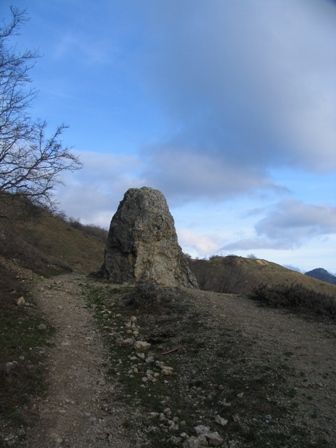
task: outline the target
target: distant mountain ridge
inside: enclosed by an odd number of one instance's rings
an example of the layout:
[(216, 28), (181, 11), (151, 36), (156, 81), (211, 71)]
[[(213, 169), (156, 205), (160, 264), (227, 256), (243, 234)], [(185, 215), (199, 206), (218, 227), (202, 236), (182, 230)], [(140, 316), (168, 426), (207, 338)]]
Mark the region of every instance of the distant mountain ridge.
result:
[(336, 276), (327, 271), (326, 269), (322, 268), (317, 268), (312, 270), (305, 273), (308, 276), (319, 280), (322, 281), (336, 285)]

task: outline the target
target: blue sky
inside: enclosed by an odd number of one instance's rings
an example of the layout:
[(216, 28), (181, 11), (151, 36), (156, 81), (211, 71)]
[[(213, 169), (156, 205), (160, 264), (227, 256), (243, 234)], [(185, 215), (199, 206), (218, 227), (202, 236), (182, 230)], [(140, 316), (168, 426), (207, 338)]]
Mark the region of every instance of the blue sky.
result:
[(26, 10), (30, 19), (16, 40), (18, 46), (37, 50), (41, 56), (32, 72), (33, 84), (40, 92), (32, 107), (32, 115), (47, 120), (51, 129), (62, 122), (70, 125), (64, 137), (65, 144), (73, 147), (84, 163), (83, 171), (64, 177), (65, 186), (57, 189), (56, 196), (61, 208), (70, 216), (106, 227), (125, 190), (130, 187), (147, 185), (159, 188), (166, 196), (175, 219), (180, 242), (186, 252), (201, 257), (216, 253), (245, 255), (250, 254), (304, 270), (322, 266), (335, 273), (336, 213), (336, 3), (330, 0), (104, 0), (94, 2), (86, 0), (16, 0), (2, 0), (0, 7), (1, 16), (6, 17), (10, 3)]

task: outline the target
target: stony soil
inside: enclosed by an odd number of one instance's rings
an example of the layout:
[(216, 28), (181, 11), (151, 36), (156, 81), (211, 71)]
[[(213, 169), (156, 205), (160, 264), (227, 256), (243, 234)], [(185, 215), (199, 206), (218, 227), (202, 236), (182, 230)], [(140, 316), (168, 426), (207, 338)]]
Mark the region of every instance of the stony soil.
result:
[(80, 293), (81, 276), (65, 275), (59, 277), (42, 281), (36, 289), (35, 294), (35, 301), (42, 310), (48, 320), (56, 329), (54, 345), (50, 350), (47, 363), (48, 375), (48, 392), (45, 398), (34, 404), (33, 409), (37, 423), (28, 433), (27, 440), (27, 446), (33, 448), (69, 447), (74, 448), (99, 448), (112, 447), (125, 448), (131, 446), (122, 428), (123, 412), (114, 401), (114, 387), (112, 383), (107, 383), (105, 379), (105, 355), (101, 340), (90, 314), (86, 309)]
[[(130, 419), (129, 426), (140, 425), (150, 439), (149, 446), (154, 448), (180, 446), (187, 448), (202, 446), (202, 436), (196, 434), (200, 424), (219, 435), (223, 447), (273, 447), (271, 448), (335, 447), (336, 429), (334, 412), (336, 400), (335, 375), (336, 358), (335, 351), (336, 329), (333, 323), (305, 319), (282, 311), (260, 307), (254, 302), (243, 297), (192, 290), (164, 290), (157, 296), (141, 297), (141, 290), (126, 294), (116, 286), (90, 285), (88, 295), (94, 305), (96, 316), (112, 359), (118, 358), (118, 364), (111, 366), (111, 377), (117, 376), (122, 387), (118, 389), (120, 399), (137, 409), (141, 409), (141, 422)], [(134, 340), (150, 343), (145, 355), (141, 357)], [(165, 375), (162, 364), (173, 370)]]
[[(56, 329), (53, 347), (48, 350), (48, 392), (46, 397), (34, 403), (31, 409), (36, 423), (28, 433), (27, 448), (65, 447), (69, 448), (142, 447), (160, 448), (177, 446), (189, 448), (203, 446), (200, 442), (227, 448), (265, 447), (280, 448), (336, 448), (336, 424), (335, 417), (336, 395), (336, 326), (332, 322), (311, 320), (279, 310), (264, 308), (243, 297), (192, 290), (164, 290), (146, 298), (133, 289), (91, 281), (74, 274), (41, 281), (36, 290), (36, 301), (48, 320)], [(212, 434), (207, 438), (196, 433), (206, 426)]]
[(215, 293), (191, 292), (196, 307), (211, 315), (216, 323), (224, 326), (228, 329), (240, 329), (243, 336), (253, 342), (253, 355), (258, 356), (261, 361), (272, 354), (285, 364), (290, 372), (286, 378), (288, 391), (290, 391), (296, 406), (296, 411), (290, 415), (298, 424), (303, 426), (307, 432), (311, 432), (316, 438), (325, 439), (330, 446), (336, 446), (336, 418), (335, 414), (336, 402), (336, 326), (334, 322), (326, 320), (314, 320), (313, 318), (301, 317), (286, 311), (261, 307), (246, 298)]

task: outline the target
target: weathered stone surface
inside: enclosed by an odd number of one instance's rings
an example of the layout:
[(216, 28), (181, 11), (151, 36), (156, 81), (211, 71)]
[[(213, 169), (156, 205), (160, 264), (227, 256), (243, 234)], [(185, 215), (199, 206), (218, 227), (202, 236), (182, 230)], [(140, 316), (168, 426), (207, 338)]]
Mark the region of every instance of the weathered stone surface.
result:
[(191, 271), (178, 243), (173, 218), (169, 211), (166, 200), (160, 191), (146, 187), (136, 189), (129, 189), (125, 195), (112, 219), (106, 246), (104, 263), (101, 273), (114, 283), (137, 282), (150, 282), (172, 287), (178, 286), (197, 287), (197, 282)]

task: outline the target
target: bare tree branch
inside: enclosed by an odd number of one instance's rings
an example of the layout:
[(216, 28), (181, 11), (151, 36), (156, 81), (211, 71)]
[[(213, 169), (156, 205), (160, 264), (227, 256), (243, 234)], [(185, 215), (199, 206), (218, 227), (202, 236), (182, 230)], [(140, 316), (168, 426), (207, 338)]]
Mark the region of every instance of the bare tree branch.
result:
[(31, 82), (29, 74), (37, 55), (28, 50), (19, 53), (9, 45), (12, 37), (16, 36), (20, 27), (26, 20), (26, 13), (15, 8), (11, 8), (11, 21), (0, 28), (0, 193), (13, 193), (22, 195), (42, 204), (51, 204), (51, 193), (55, 185), (59, 180), (59, 176), (63, 171), (79, 169), (81, 165), (78, 159), (69, 148), (63, 146), (61, 139), (62, 134), (66, 127), (62, 125), (56, 128), (53, 134), (48, 136), (46, 122), (33, 122), (28, 113), (30, 104), (36, 93), (30, 86)]

